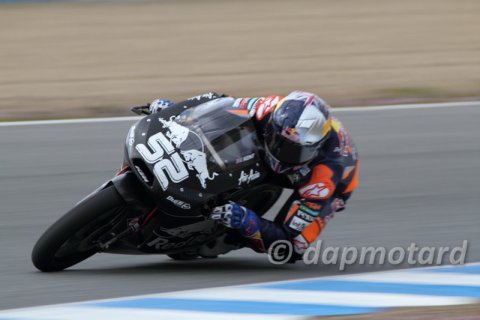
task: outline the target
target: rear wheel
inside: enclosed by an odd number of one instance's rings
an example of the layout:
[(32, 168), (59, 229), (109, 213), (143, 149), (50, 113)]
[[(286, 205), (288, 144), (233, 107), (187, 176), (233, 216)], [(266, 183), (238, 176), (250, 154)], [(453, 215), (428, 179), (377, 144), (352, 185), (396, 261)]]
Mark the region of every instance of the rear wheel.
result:
[(59, 271), (74, 265), (88, 258), (99, 251), (98, 244), (99, 240), (115, 227), (125, 217), (126, 209), (126, 204), (117, 192), (114, 186), (110, 186), (79, 203), (72, 209), (47, 229), (37, 242), (32, 251), (32, 261), (36, 268), (44, 272)]

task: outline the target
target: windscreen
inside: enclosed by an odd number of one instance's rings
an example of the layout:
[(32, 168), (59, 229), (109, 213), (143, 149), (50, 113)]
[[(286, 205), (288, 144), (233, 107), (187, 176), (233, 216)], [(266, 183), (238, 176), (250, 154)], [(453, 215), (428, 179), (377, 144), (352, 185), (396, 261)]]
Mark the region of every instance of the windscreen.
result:
[[(215, 162), (215, 164), (224, 170), (227, 170), (241, 163), (243, 158), (253, 157), (257, 147), (257, 142), (255, 130), (248, 116), (241, 116), (237, 114), (229, 112), (235, 99), (233, 98), (220, 98), (187, 110), (181, 113), (174, 121), (179, 124), (189, 128), (193, 133), (201, 139), (204, 148), (203, 152), (210, 154), (209, 160)], [(181, 145), (181, 150), (203, 147), (195, 142), (196, 139), (190, 139)]]

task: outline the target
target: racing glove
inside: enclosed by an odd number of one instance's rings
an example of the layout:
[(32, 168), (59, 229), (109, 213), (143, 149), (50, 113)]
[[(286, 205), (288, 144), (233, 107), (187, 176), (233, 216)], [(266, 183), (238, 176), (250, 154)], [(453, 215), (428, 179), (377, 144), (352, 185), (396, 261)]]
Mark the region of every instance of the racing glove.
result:
[(260, 221), (257, 215), (253, 211), (238, 204), (233, 202), (231, 202), (222, 206), (215, 207), (210, 217), (213, 220), (220, 221), (224, 225), (229, 228), (238, 229), (241, 235), (247, 238), (256, 239), (261, 239), (260, 230)]

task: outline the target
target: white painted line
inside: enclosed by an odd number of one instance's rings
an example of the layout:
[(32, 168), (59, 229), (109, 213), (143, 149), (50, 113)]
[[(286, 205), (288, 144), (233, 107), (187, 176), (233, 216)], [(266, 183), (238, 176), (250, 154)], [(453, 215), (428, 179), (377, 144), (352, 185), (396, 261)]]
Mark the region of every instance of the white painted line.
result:
[[(294, 279), (288, 280), (278, 280), (263, 282), (252, 284), (246, 284), (241, 286), (262, 286), (272, 284), (280, 284), (293, 283), (304, 280), (354, 280), (353, 278), (372, 275), (373, 276), (380, 275), (397, 274), (403, 278), (407, 276), (413, 272), (419, 271), (423, 274), (430, 269), (454, 269), (459, 267), (468, 266), (480, 266), (480, 262), (473, 262), (460, 265), (443, 265), (424, 267), (417, 267), (401, 269), (397, 269), (380, 271), (373, 271), (361, 273), (345, 274), (332, 275), (319, 277), (301, 278)], [(455, 273), (462, 275), (468, 275), (463, 273)], [(227, 288), (230, 286), (218, 287), (221, 288)], [(199, 290), (204, 290), (202, 289), (196, 289)], [(473, 286), (478, 286), (474, 284)]]
[(224, 320), (226, 319), (233, 320), (255, 319), (264, 320), (288, 320), (301, 319), (301, 317), (285, 315), (248, 314), (213, 312), (191, 311), (171, 310), (154, 309), (150, 310), (144, 309), (116, 308), (107, 308), (80, 306), (64, 306), (62, 307), (39, 308), (27, 310), (18, 310), (14, 312), (9, 312), (4, 315), (0, 311), (0, 317), (4, 316), (12, 319), (19, 320), (27, 319), (44, 320), (103, 320), (107, 319), (124, 320), (140, 319), (145, 320)]
[(318, 304), (339, 306), (360, 307), (374, 307), (372, 308), (415, 306), (433, 306), (456, 305), (475, 303), (477, 299), (458, 297), (444, 297), (409, 294), (397, 294), (358, 292), (315, 291), (305, 290), (295, 290), (293, 294), (291, 290), (260, 288), (250, 288), (232, 287), (221, 289), (207, 289), (200, 291), (188, 291), (172, 293), (168, 294), (168, 298), (173, 298), (203, 300), (225, 300), (246, 301), (265, 302), (311, 304)]
[(141, 116), (132, 116), (130, 117), (117, 117), (95, 118), (74, 119), (54, 120), (45, 120), (23, 121), (0, 122), (0, 127), (20, 126), (41, 125), (71, 124), (94, 123), (122, 122), (129, 121), (141, 120)]
[(342, 280), (356, 281), (373, 282), (378, 283), (383, 282), (407, 284), (441, 285), (464, 286), (480, 287), (480, 275), (456, 273), (421, 272), (416, 272), (412, 271), (410, 272), (399, 272), (379, 273), (375, 274), (371, 273), (345, 276)]
[[(461, 102), (433, 103), (423, 104), (405, 104), (393, 105), (371, 106), (345, 107), (333, 108), (334, 113), (357, 112), (384, 111), (405, 110), (439, 108), (480, 107), (480, 101), (463, 101)], [(76, 119), (54, 120), (19, 121), (5, 122), (0, 122), (0, 127), (24, 126), (37, 125), (75, 124), (98, 123), (120, 122), (133, 121), (141, 119), (141, 116), (132, 116), (130, 117), (117, 117), (95, 118)]]
[(460, 102), (433, 103), (419, 104), (405, 104), (391, 105), (371, 106), (345, 107), (333, 108), (334, 112), (338, 113), (347, 112), (357, 112), (380, 111), (408, 110), (418, 109), (441, 108), (448, 108), (471, 107), (480, 107), (480, 101), (464, 101)]

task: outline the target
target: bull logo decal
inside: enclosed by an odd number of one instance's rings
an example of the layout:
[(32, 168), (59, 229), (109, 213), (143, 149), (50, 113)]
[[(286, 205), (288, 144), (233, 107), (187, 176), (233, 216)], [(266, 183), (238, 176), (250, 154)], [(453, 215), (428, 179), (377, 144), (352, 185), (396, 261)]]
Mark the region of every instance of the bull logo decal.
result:
[(174, 119), (176, 117), (171, 117), (170, 120), (166, 121), (160, 117), (159, 120), (162, 124), (162, 128), (166, 128), (170, 131), (166, 133), (166, 135), (170, 140), (177, 148), (180, 148), (181, 144), (186, 140), (190, 132), (191, 131), (187, 128), (175, 122)]
[(184, 159), (187, 164), (188, 170), (196, 170), (197, 174), (196, 175), (200, 182), (203, 188), (206, 188), (206, 180), (213, 180), (219, 173), (213, 172), (211, 176), (208, 171), (205, 153), (199, 151), (194, 149), (186, 151), (180, 152)]
[(159, 117), (159, 120), (162, 124), (162, 127), (167, 129), (166, 136), (176, 148), (180, 148), (191, 134), (193, 139), (198, 139), (201, 150), (194, 149), (188, 150), (181, 150), (180, 153), (183, 157), (182, 161), (186, 164), (189, 170), (195, 170), (197, 174), (196, 175), (203, 189), (206, 189), (206, 184), (207, 180), (212, 180), (219, 174), (214, 171), (211, 175), (208, 170), (207, 161), (207, 156), (204, 150), (204, 145), (202, 140), (198, 135), (198, 134), (186, 127), (174, 121), (175, 117), (171, 117), (168, 121)]

